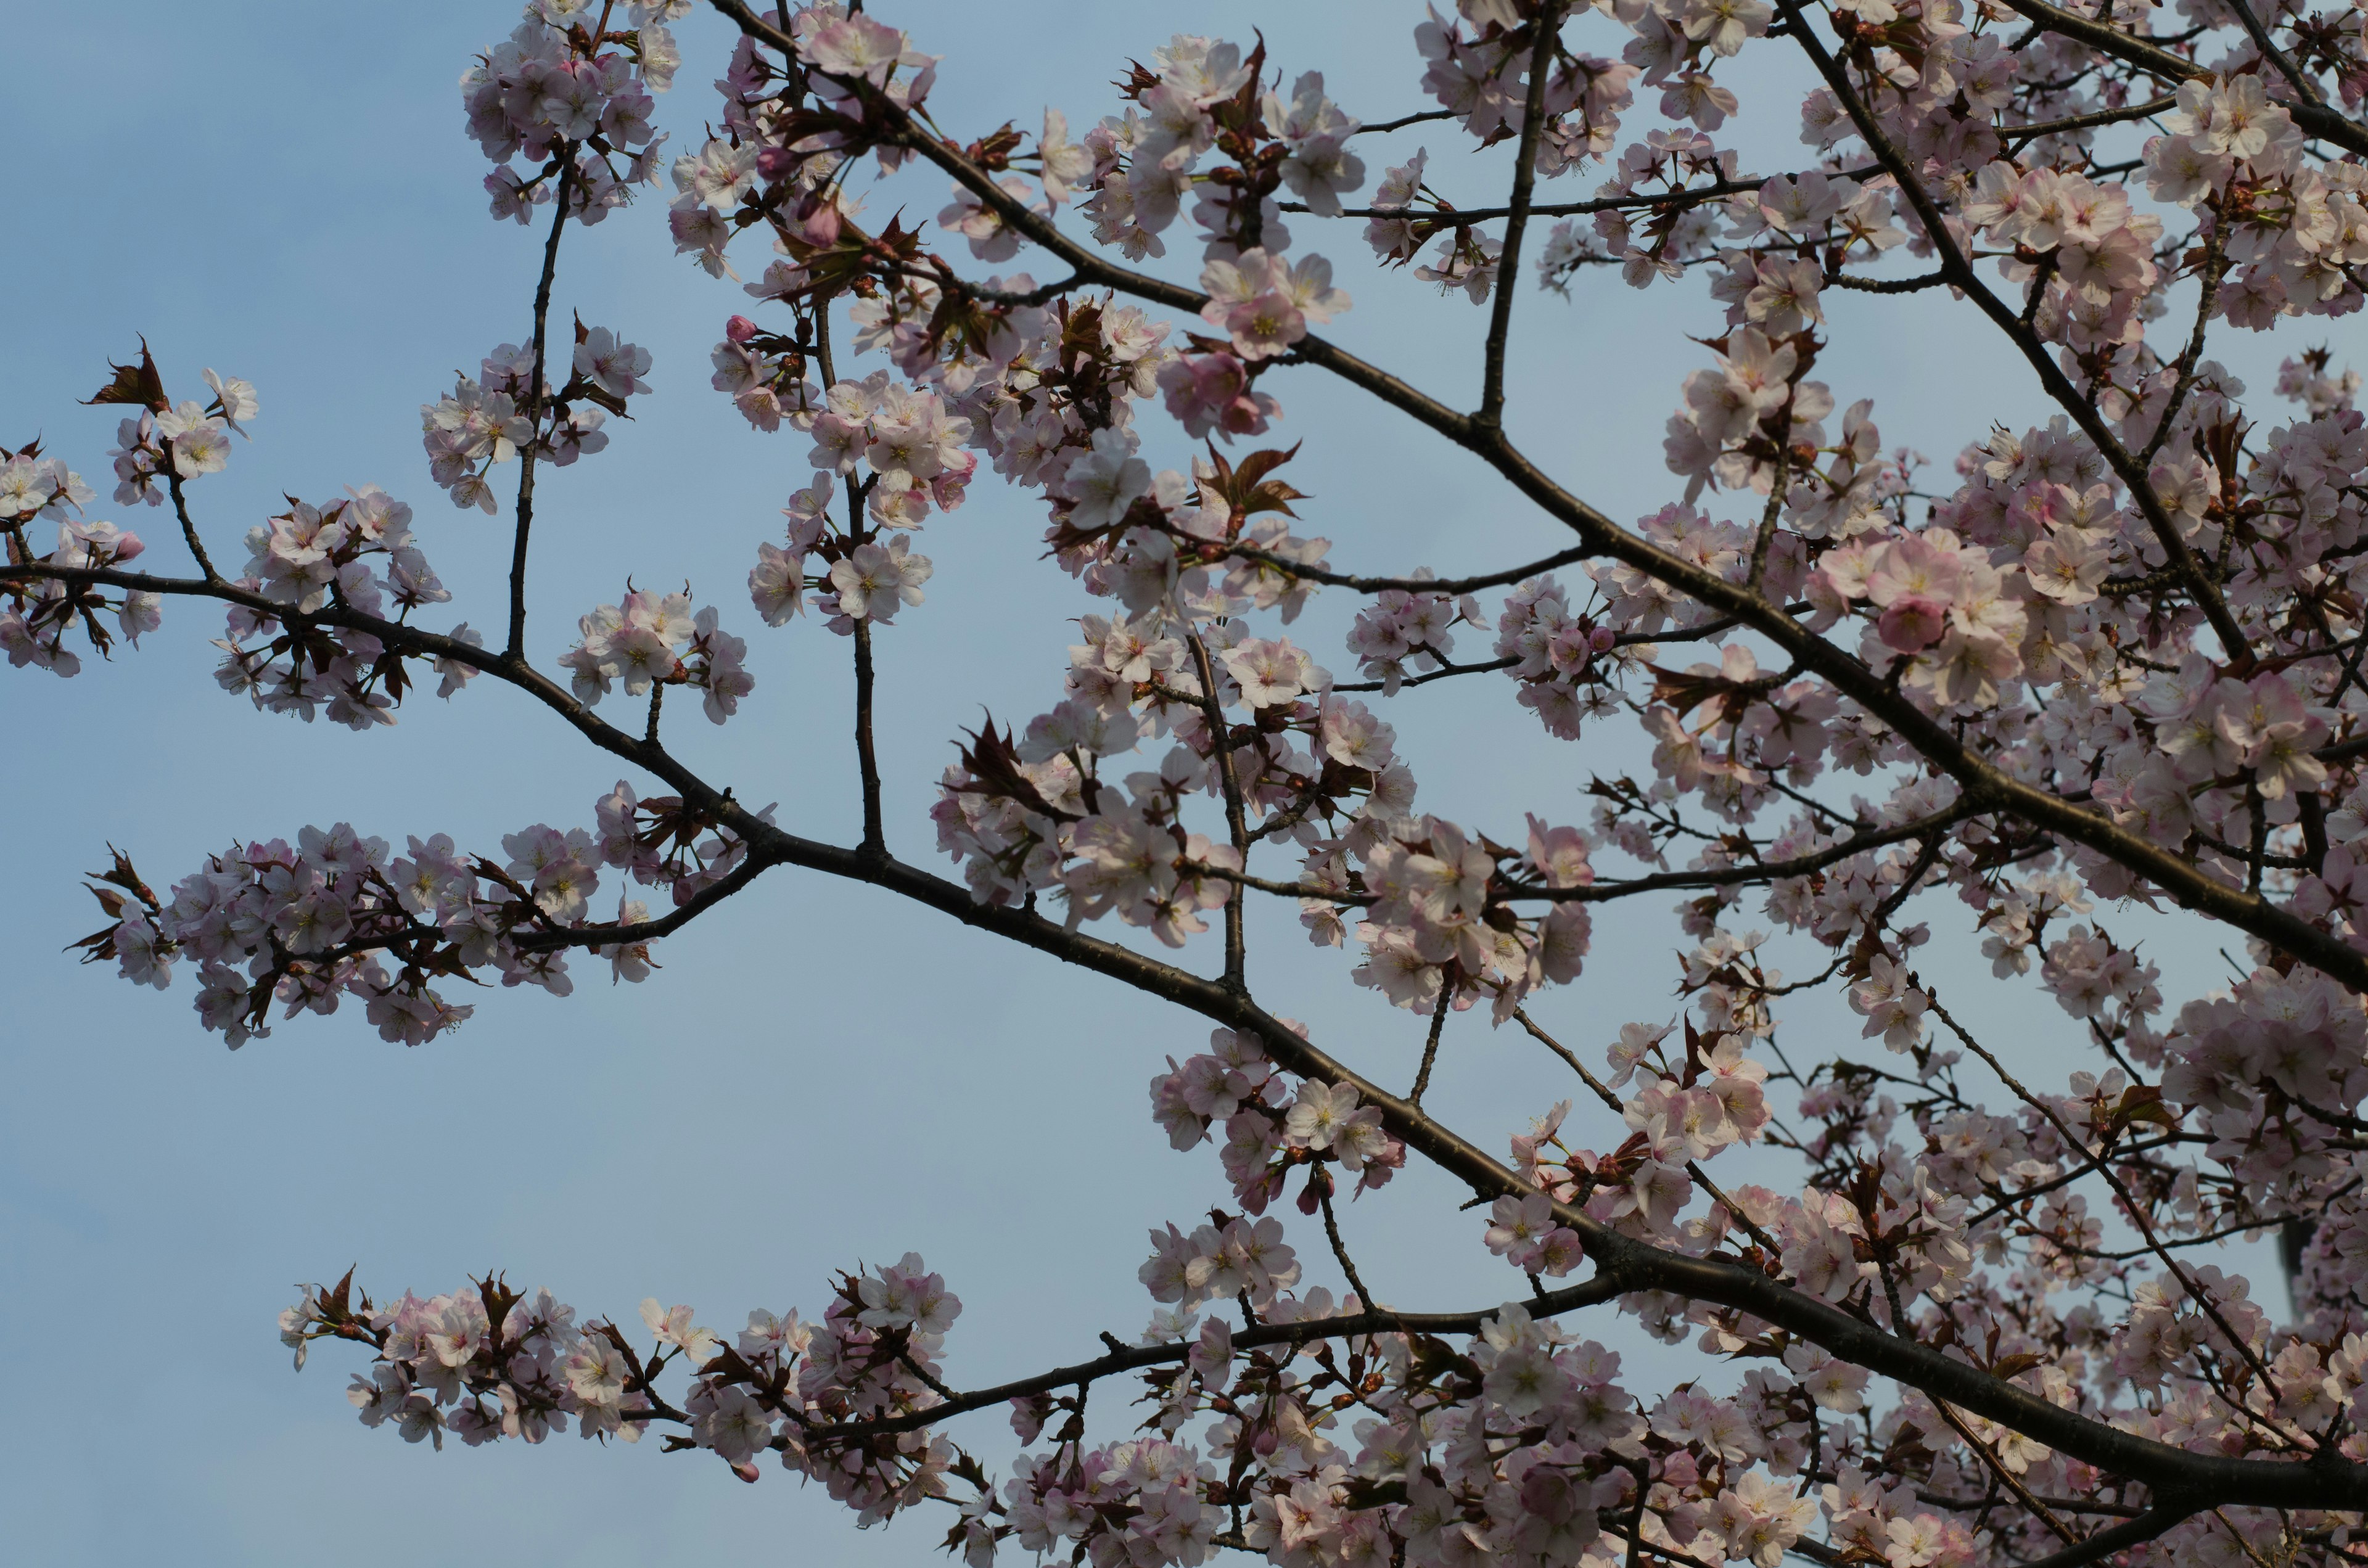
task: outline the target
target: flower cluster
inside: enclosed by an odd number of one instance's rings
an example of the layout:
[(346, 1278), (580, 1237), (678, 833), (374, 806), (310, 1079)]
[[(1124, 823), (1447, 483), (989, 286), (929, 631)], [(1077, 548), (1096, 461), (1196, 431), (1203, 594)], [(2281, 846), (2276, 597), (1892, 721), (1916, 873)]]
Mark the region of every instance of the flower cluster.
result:
[(497, 509), (489, 477), (494, 468), (524, 455), (564, 466), (605, 449), (609, 438), (602, 428), (609, 413), (624, 414), (627, 398), (650, 392), (640, 378), (651, 366), (649, 351), (620, 340), (608, 328), (585, 328), (578, 324), (570, 379), (554, 392), (547, 374), (538, 388), (535, 372), (543, 357), (541, 347), (503, 344), (484, 360), (477, 379), (460, 376), (453, 392), (421, 409), (423, 437), (433, 477), (457, 507), (475, 506), (490, 514)]
[[(1460, 623), (1486, 625), (1477, 599), (1468, 594), (1457, 599), (1443, 592), (1393, 588), (1376, 594), (1370, 604), (1360, 607), (1347, 641), (1349, 651), (1358, 656), (1365, 677), (1379, 682), (1383, 695), (1394, 695), (1408, 675), (1447, 667), (1454, 647), (1452, 629)], [(1428, 574), (1417, 574), (1417, 581), (1428, 580)]]
[[(115, 959), (125, 980), (164, 989), (180, 959), (198, 964), (199, 1020), (233, 1047), (269, 1033), (269, 1009), (277, 1002), (286, 1017), (335, 1013), (346, 997), (358, 1001), (384, 1040), (416, 1045), (460, 1025), (474, 1009), (447, 1001), (430, 983), (490, 969), (506, 987), (529, 983), (562, 996), (574, 989), (565, 952), (577, 946), (609, 962), (615, 980), (640, 982), (653, 968), (646, 937), (607, 941), (591, 911), (604, 868), (622, 870), (632, 883), (667, 890), (678, 908), (722, 882), (745, 862), (749, 845), (677, 796), (641, 797), (623, 780), (596, 803), (596, 832), (536, 824), (503, 837), (501, 858), (464, 855), (448, 835), (409, 838), (405, 854), (344, 824), (302, 829), (294, 846), (280, 839), (236, 844), (159, 898), (122, 858), (91, 886), (112, 923), (81, 942), (86, 962)], [(631, 927), (647, 920), (647, 905), (627, 893), (618, 902), (615, 926)]]
[(632, 0), (620, 9), (591, 0), (534, 0), (509, 38), (484, 55), (461, 80), (468, 132), (495, 167), (484, 179), (495, 218), (529, 222), (533, 208), (564, 192), (568, 214), (593, 224), (629, 199), (632, 187), (655, 181), (663, 141), (651, 125), (655, 94), (669, 88), (680, 60), (668, 26), (692, 9), (690, 0)]
[[(962, 1304), (913, 1253), (896, 1264), (841, 1277), (833, 1301), (820, 1321), (756, 1310), (734, 1344), (696, 1323), (692, 1308), (644, 1300), (639, 1314), (654, 1346), (646, 1355), (610, 1320), (577, 1324), (576, 1312), (542, 1290), (527, 1296), (492, 1275), (458, 1292), (376, 1306), (346, 1278), (333, 1288), (311, 1287), (280, 1317), (280, 1334), (302, 1369), (313, 1341), (337, 1337), (373, 1346), (377, 1357), (368, 1376), (355, 1375), (347, 1395), (367, 1427), (393, 1424), (408, 1442), (431, 1438), (439, 1449), (448, 1431), (471, 1447), (508, 1437), (536, 1444), (575, 1421), (582, 1437), (637, 1442), (654, 1420), (687, 1425), (685, 1445), (711, 1452), (753, 1482), (760, 1457), (778, 1450), (785, 1467), (822, 1482), (833, 1496), (874, 1519), (943, 1492), (952, 1450), (928, 1432), (883, 1444), (837, 1439), (832, 1425), (927, 1409), (937, 1403), (936, 1358)], [(658, 1379), (677, 1363), (693, 1370), (679, 1409), (658, 1394)]]
[[(143, 411), (119, 423), (118, 446), (109, 453), (119, 483), (113, 496), (119, 505), (160, 505), (164, 498), (158, 483), (191, 480), (225, 469), (230, 450), (228, 431), (248, 434), (239, 421), (256, 417), (260, 403), (252, 385), (236, 378), (223, 378), (209, 367), (202, 375), (213, 395), (205, 403), (190, 398), (169, 403), (143, 346), (142, 365), (136, 373), (119, 366), (117, 381), (93, 401), (142, 403)], [(56, 491), (58, 475), (51, 473), (49, 488)]]
[(587, 705), (597, 704), (620, 685), (628, 697), (639, 697), (666, 686), (687, 686), (704, 691), (704, 712), (713, 723), (722, 724), (737, 710), (738, 699), (753, 688), (754, 679), (745, 668), (746, 641), (720, 630), (720, 612), (712, 606), (693, 612), (688, 592), (666, 594), (628, 589), (620, 605), (602, 605), (579, 619), (579, 642), (560, 659), (571, 674), (574, 694)]
[[(420, 606), (446, 602), (451, 598), (413, 540), (410, 507), (370, 485), (321, 506), (291, 501), (290, 510), (248, 530), (249, 562), (235, 586), (290, 613), (281, 617), (245, 603), (232, 607), (216, 679), (225, 691), (245, 694), (263, 710), (295, 714), (309, 722), (321, 714), (358, 731), (392, 723), (409, 680), (402, 652), (377, 632), (350, 626), (323, 626), (309, 619), (327, 608), (380, 620), (388, 617), (402, 624)], [(440, 679), (438, 695), (448, 699), (478, 673), (474, 665), (448, 652), (431, 662)], [(475, 649), (483, 641), (463, 622), (450, 633), (446, 644)]]
[[(119, 634), (136, 646), (140, 636), (161, 624), (162, 597), (152, 592), (129, 588), (111, 600), (97, 588), (55, 576), (28, 584), (0, 585), (0, 650), (5, 650), (13, 667), (35, 666), (69, 678), (80, 671), (80, 656), (65, 646), (66, 635), (79, 624), (92, 647), (105, 654), (113, 643), (102, 614), (111, 616)], [(12, 558), (67, 572), (102, 571), (133, 560), (146, 549), (138, 535), (103, 521), (59, 520), (56, 547), (43, 557), (32, 558), (25, 543), (25, 520), (58, 511), (58, 503), (79, 487), (79, 477), (59, 471), (54, 498), (28, 509), (5, 526)], [(22, 474), (34, 465), (20, 459), (8, 466)]]

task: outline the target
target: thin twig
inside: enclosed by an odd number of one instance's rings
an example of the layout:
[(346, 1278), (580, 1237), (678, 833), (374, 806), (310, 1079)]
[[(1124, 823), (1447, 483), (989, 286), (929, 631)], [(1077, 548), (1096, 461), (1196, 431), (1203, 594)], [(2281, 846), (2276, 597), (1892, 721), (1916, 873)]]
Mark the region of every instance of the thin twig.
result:
[(517, 500), (506, 655), (512, 660), (524, 658), (527, 570), (536, 472), (536, 444), (540, 441), (546, 373), (548, 316), (561, 235), (566, 220), (575, 175), (574, 148), (563, 142), (557, 152), (562, 166), (554, 191), (554, 211), (545, 244), (534, 302), (531, 382), (527, 393), (525, 409), (532, 427), (529, 440), (520, 448), (521, 472)]
[[(1201, 687), (1200, 706), (1208, 729), (1224, 801), (1230, 841), (1246, 864), (1250, 841), (1243, 797), (1235, 764), (1230, 731), (1222, 710), (1212, 662), (1200, 635), (1191, 631), (1187, 638)], [(1224, 908), (1224, 975), (1227, 984), (1240, 986), (1245, 977), (1244, 903), (1238, 893), (1227, 899)]]
[(1484, 349), (1483, 394), (1474, 422), (1491, 427), (1500, 426), (1505, 399), (1504, 382), (1505, 360), (1520, 256), (1534, 179), (1537, 148), (1543, 131), (1545, 80), (1558, 40), (1565, 0), (1546, 0), (1533, 24), (1538, 32), (1531, 54), (1523, 117), (1508, 214), (1497, 264), (1491, 320)]
[(199, 565), (205, 582), (215, 585), (223, 581), (209, 556), (188, 511), (183, 483), (168, 449), (165, 472), (169, 491), (186, 543)]
[(1457, 990), (1451, 971), (1442, 971), (1440, 997), (1434, 1008), (1417, 1074), (1408, 1096), (1408, 1104), (1419, 1107), (1430, 1078), (1443, 1029), (1444, 1021)]

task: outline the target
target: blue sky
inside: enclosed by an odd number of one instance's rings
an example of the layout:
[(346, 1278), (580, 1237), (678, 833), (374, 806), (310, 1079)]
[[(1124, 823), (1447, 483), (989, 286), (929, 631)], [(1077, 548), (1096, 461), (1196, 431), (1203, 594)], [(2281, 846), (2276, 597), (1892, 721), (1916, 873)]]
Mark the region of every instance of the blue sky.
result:
[[(472, 847), (534, 821), (583, 825), (617, 769), (490, 682), (449, 705), (415, 696), (397, 728), (365, 736), (260, 715), (211, 683), (213, 615), (177, 602), (148, 645), (73, 680), (0, 671), (0, 796), (14, 852), (0, 925), (9, 1000), (0, 1029), (0, 1327), (17, 1414), (0, 1435), (0, 1510), (18, 1562), (393, 1564), (461, 1545), (514, 1563), (711, 1563), (750, 1550), (826, 1562), (918, 1562), (944, 1528), (935, 1518), (871, 1533), (778, 1471), (747, 1488), (710, 1460), (579, 1444), (436, 1454), (357, 1425), (340, 1392), (358, 1358), (332, 1347), (294, 1376), (271, 1324), (296, 1285), (355, 1265), (376, 1293), (448, 1290), (491, 1265), (600, 1313), (659, 1294), (729, 1331), (751, 1307), (819, 1309), (830, 1270), (920, 1250), (968, 1304), (949, 1347), (957, 1382), (1011, 1377), (1141, 1329), (1143, 1231), (1224, 1197), (1212, 1154), (1174, 1155), (1146, 1116), (1146, 1079), (1206, 1040), (1195, 1020), (868, 892), (782, 871), (661, 951), (657, 977), (614, 992), (588, 970), (574, 999), (493, 993), (465, 1030), (415, 1051), (381, 1044), (357, 1016), (294, 1023), (233, 1056), (196, 1027), (189, 990), (136, 992), (59, 950), (98, 921), (77, 880), (118, 845), (161, 887), (231, 841), (342, 820), (385, 837), (445, 831)], [(18, 172), (0, 445), (39, 435), (102, 487), (114, 417), (75, 405), (145, 334), (176, 393), (210, 365), (259, 387), (263, 417), (194, 505), (219, 557), (288, 493), (316, 500), (375, 482), (417, 507), (420, 541), (475, 624), (496, 619), (507, 524), (448, 508), (427, 478), (416, 411), (497, 343), (526, 335), (536, 236), (486, 219), (454, 79), (513, 19), (510, 5), (140, 4), (22, 8), (0, 133)], [(544, 483), (529, 652), (547, 664), (624, 577), (689, 584), (750, 641), (758, 687), (726, 730), (677, 723), (683, 755), (803, 834), (854, 838), (846, 644), (806, 621), (768, 633), (739, 585), (803, 470), (802, 440), (752, 434), (707, 385), (706, 350), (744, 297), (673, 257), (656, 201), (567, 238), (555, 304), (652, 348), (656, 395), (602, 454)], [(934, 108), (966, 137), (1057, 103), (1079, 129), (1112, 106), (1106, 82), (1178, 28), (1267, 40), (1283, 70), (1326, 69), (1335, 98), (1368, 120), (1421, 108), (1411, 7), (1371, 3), (970, 6), (922, 0), (876, 8), (947, 59)], [(882, 635), (882, 745), (892, 846), (931, 866), (930, 785), (982, 709), (1020, 722), (1056, 700), (1070, 618), (1097, 608), (1038, 555), (1042, 511), (988, 481), (929, 535), (929, 601)], [(1717, 315), (1698, 293), (1636, 295), (1608, 276), (1520, 302), (1510, 424), (1548, 466), (1616, 517), (1674, 499), (1659, 428)], [(1338, 387), (1279, 382), (1306, 522), (1352, 570), (1482, 570), (1548, 552), (1565, 540), (1474, 464)], [(1851, 297), (1823, 371), (1841, 403), (1872, 394), (1884, 435), (1948, 460), (1962, 441), (2039, 412), (2024, 383), (1964, 309)], [(1432, 811), (1508, 833), (1526, 809), (1580, 822), (1586, 776), (1635, 765), (1634, 737), (1607, 731), (1577, 751), (1543, 738), (1502, 687), (1448, 684), (1392, 711)], [(1364, 1273), (1385, 1301), (1442, 1310), (1493, 1302), (1519, 1281), (1485, 1255), (1452, 1187), (1417, 1172), (1344, 1216)], [(1358, 300), (1335, 335), (1455, 400), (1474, 397), (1482, 312), (1366, 267), (1354, 224), (1323, 237), (1293, 222)], [(1348, 961), (1304, 947), (1290, 910), (1254, 917), (1261, 996), (1384, 1080), (1410, 1077), (1421, 1024), (1347, 983)], [(1625, 1019), (1667, 1017), (1674, 926), (1642, 909), (1606, 922), (1588, 976), (1540, 1012), (1592, 1051)], [(1568, 1091), (1530, 1048), (1471, 1017), (1453, 1021), (1434, 1106), (1487, 1145)], [(695, 147), (729, 40), (703, 13), (682, 28), (686, 66), (659, 121)], [(1788, 78), (1723, 140), (1754, 166), (1794, 154)], [(1501, 178), (1433, 138), (1432, 183), (1476, 204)], [(1983, 994), (1976, 1012), (2041, 1040), (2061, 1017), (2026, 993)], [(1335, 595), (1293, 631), (1338, 671), (1349, 606)], [(100, 503), (92, 513), (142, 528), (176, 564), (162, 515)], [(874, 203), (933, 216), (942, 187), (922, 180)], [(1365, 151), (1376, 176), (1436, 126)], [(1181, 437), (1155, 421), (1154, 466), (1183, 464)], [(989, 1456), (1007, 1449), (989, 1415), (968, 1430)], [(2274, 360), (2229, 360), (2263, 390)]]

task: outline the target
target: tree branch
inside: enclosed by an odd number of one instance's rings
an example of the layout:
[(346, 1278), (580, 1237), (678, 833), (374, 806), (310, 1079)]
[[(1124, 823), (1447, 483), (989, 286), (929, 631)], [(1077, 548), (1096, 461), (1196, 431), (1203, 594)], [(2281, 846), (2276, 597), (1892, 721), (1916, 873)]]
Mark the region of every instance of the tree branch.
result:
[(1505, 401), (1504, 381), (1505, 361), (1521, 250), (1534, 181), (1537, 149), (1543, 129), (1545, 80), (1556, 49), (1565, 0), (1545, 0), (1533, 24), (1538, 31), (1531, 51), (1509, 210), (1497, 265), (1492, 314), (1484, 349), (1483, 390), (1480, 408), (1474, 416), (1475, 423), (1494, 427), (1500, 424)]
[[(2213, 74), (2202, 66), (2169, 51), (2153, 40), (2126, 33), (2101, 22), (2066, 11), (2041, 0), (2003, 0), (2007, 6), (2044, 30), (2077, 40), (2168, 81), (2210, 80)], [(2355, 153), (2368, 154), (2368, 129), (2325, 106), (2307, 102), (2285, 105), (2298, 127)]]
[[(912, 1414), (814, 1428), (834, 1441), (848, 1441), (921, 1429), (947, 1418), (1067, 1387), (1088, 1385), (1100, 1379), (1142, 1368), (1182, 1362), (1190, 1356), (1189, 1343), (1119, 1348), (1101, 1358), (956, 1396), (943, 1404)], [(1475, 1333), (1504, 1309), (1452, 1313), (1419, 1313), (1369, 1310), (1354, 1314), (1259, 1324), (1234, 1332), (1232, 1342), (1235, 1351), (1385, 1334), (1445, 1335)], [(1541, 1319), (1609, 1301), (1619, 1293), (1600, 1282), (1589, 1282), (1520, 1303), (1532, 1318)]]
[(529, 390), (527, 413), (532, 426), (532, 438), (520, 449), (521, 471), (517, 502), (514, 542), (509, 585), (509, 610), (506, 656), (516, 661), (523, 657), (528, 555), (533, 509), (536, 454), (544, 412), (548, 316), (561, 234), (566, 220), (575, 175), (574, 147), (563, 142), (558, 150), (562, 166), (554, 192), (554, 212), (545, 244), (534, 304), (532, 381)]
[[(2032, 326), (1980, 281), (1917, 172), (1891, 142), (1837, 59), (1814, 34), (1796, 0), (1777, 0), (1802, 50), (1807, 53), (1872, 151), (1907, 198), (1952, 281), (2009, 336), (2035, 371), (2044, 388), (2082, 430), (2129, 491), (2169, 560), (2218, 637), (2230, 660), (2243, 666), (2250, 664), (2248, 642), (2224, 599), (2198, 565), (2181, 530), (2165, 510), (2146, 470), (2118, 441), (2092, 403), (2079, 394)], [(2033, 283), (2033, 300), (2039, 299), (2042, 284)]]

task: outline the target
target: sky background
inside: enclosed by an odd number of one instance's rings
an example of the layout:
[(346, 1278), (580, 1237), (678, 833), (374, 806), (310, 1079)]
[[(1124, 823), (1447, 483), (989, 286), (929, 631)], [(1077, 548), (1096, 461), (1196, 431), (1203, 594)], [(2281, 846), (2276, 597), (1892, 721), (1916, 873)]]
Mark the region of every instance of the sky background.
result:
[[(572, 1000), (495, 991), (464, 1030), (416, 1051), (381, 1044), (355, 1010), (286, 1026), (233, 1056), (196, 1025), (188, 972), (169, 994), (133, 989), (59, 950), (99, 918), (77, 881), (118, 845), (161, 890), (233, 841), (340, 821), (393, 840), (441, 831), (479, 850), (530, 822), (582, 826), (618, 773), (540, 710), (486, 681), (450, 704), (416, 694), (396, 728), (367, 735), (261, 714), (212, 684), (217, 616), (178, 600), (145, 646), (73, 679), (0, 672), (0, 796), (13, 853), (0, 918), (0, 1341), (17, 1415), (0, 1430), (0, 1507), (14, 1560), (48, 1564), (398, 1564), (463, 1546), (509, 1563), (923, 1562), (945, 1528), (934, 1514), (873, 1532), (776, 1469), (745, 1487), (711, 1459), (560, 1441), (439, 1454), (359, 1426), (341, 1392), (362, 1356), (330, 1345), (296, 1376), (273, 1326), (301, 1281), (357, 1276), (379, 1297), (450, 1290), (489, 1267), (623, 1321), (652, 1293), (729, 1334), (751, 1308), (821, 1310), (830, 1271), (918, 1249), (964, 1300), (947, 1375), (976, 1386), (1088, 1354), (1100, 1329), (1133, 1338), (1153, 1307), (1134, 1279), (1146, 1230), (1225, 1198), (1213, 1151), (1176, 1155), (1146, 1116), (1145, 1081), (1207, 1039), (1194, 1018), (871, 892), (783, 869), (660, 950), (657, 977), (616, 990), (585, 962)], [(0, 136), (18, 174), (0, 445), (39, 437), (101, 488), (93, 511), (146, 533), (155, 570), (183, 569), (168, 516), (105, 500), (115, 414), (76, 405), (145, 335), (176, 396), (199, 395), (204, 366), (255, 381), (263, 415), (192, 504), (218, 560), (289, 494), (318, 502), (372, 483), (414, 504), (420, 543), (457, 597), (449, 619), (497, 622), (507, 522), (450, 509), (427, 476), (416, 412), (499, 342), (526, 340), (539, 233), (488, 220), (454, 81), (514, 20), (511, 5), (141, 4), (17, 8)], [(582, 612), (639, 582), (687, 581), (751, 642), (757, 690), (722, 732), (683, 710), (669, 736), (684, 758), (804, 835), (855, 837), (847, 645), (806, 619), (769, 632), (746, 606), (745, 571), (806, 472), (802, 437), (754, 434), (707, 385), (707, 350), (745, 297), (673, 256), (655, 199), (565, 239), (554, 305), (652, 348), (655, 390), (608, 450), (541, 484), (529, 650), (550, 668)], [(1079, 131), (1115, 105), (1107, 83), (1179, 28), (1267, 42), (1286, 74), (1319, 67), (1348, 112), (1376, 121), (1422, 108), (1412, 6), (911, 2), (877, 9), (946, 59), (932, 108), (965, 139), (1057, 104)], [(1071, 618), (1099, 608), (1039, 555), (1042, 507), (986, 477), (920, 544), (938, 564), (927, 602), (881, 635), (881, 740), (892, 847), (942, 870), (925, 812), (958, 733), (986, 711), (1020, 722), (1057, 700)], [(1608, 275), (1520, 301), (1510, 427), (1553, 472), (1617, 517), (1675, 499), (1660, 426), (1720, 317), (1695, 283), (1639, 296)], [(1470, 573), (1549, 553), (1566, 538), (1480, 469), (1404, 420), (1303, 370), (1277, 379), (1304, 521), (1351, 571)], [(1991, 424), (2044, 417), (2022, 375), (1964, 307), (1925, 297), (1833, 299), (1838, 341), (1820, 364), (1840, 403), (1873, 395), (1884, 437), (1948, 460)], [(1390, 710), (1429, 810), (1514, 837), (1523, 811), (1584, 823), (1584, 783), (1642, 758), (1626, 725), (1554, 744), (1496, 681), (1414, 692)], [(1448, 1185), (1416, 1170), (1342, 1219), (1376, 1294), (1408, 1309), (1472, 1309), (1519, 1292)], [(1330, 255), (1357, 302), (1332, 335), (1461, 405), (1475, 399), (1480, 310), (1369, 266), (1357, 226), (1294, 219), (1295, 248)], [(1383, 1082), (1410, 1079), (1422, 1022), (1349, 983), (1349, 958), (1308, 950), (1285, 906), (1252, 914), (1260, 998)], [(1588, 973), (1537, 1013), (1591, 1056), (1628, 1020), (1669, 1017), (1674, 922), (1642, 906), (1602, 919)], [(1492, 1147), (1576, 1085), (1534, 1047), (1468, 1016), (1451, 1020), (1434, 1106)], [(2032, 989), (1989, 986), (1956, 911), (1940, 906), (1932, 974), (2057, 1085), (2078, 1032)], [(1719, 135), (1757, 173), (1795, 157), (1796, 76), (1742, 77), (1748, 116)], [(1429, 138), (1433, 184), (1467, 206), (1497, 201), (1503, 174), (1425, 125), (1360, 148), (1375, 178)], [(695, 149), (730, 39), (704, 12), (680, 28), (686, 63), (659, 123)], [(2151, 946), (2174, 1000), (2226, 972), (2208, 943), (2161, 932)], [(1346, 679), (1349, 599), (1333, 594), (1292, 631)], [(1805, 1006), (1789, 1026), (1813, 1053), (1856, 1020)], [(934, 217), (943, 185), (917, 178), (871, 208)], [(1338, 1286), (1317, 1229), (1286, 1213), (1314, 1282)], [(2221, 358), (2265, 392), (2278, 355), (2256, 341)], [(1181, 434), (1155, 415), (1147, 457), (1183, 467)], [(991, 1459), (1011, 1447), (992, 1414), (962, 1429)], [(1575, 1123), (1600, 1147), (1618, 1137), (1587, 1107)], [(1634, 1385), (1684, 1358), (1647, 1347)], [(1579, 33), (1616, 54), (1611, 25), (1589, 17)]]

